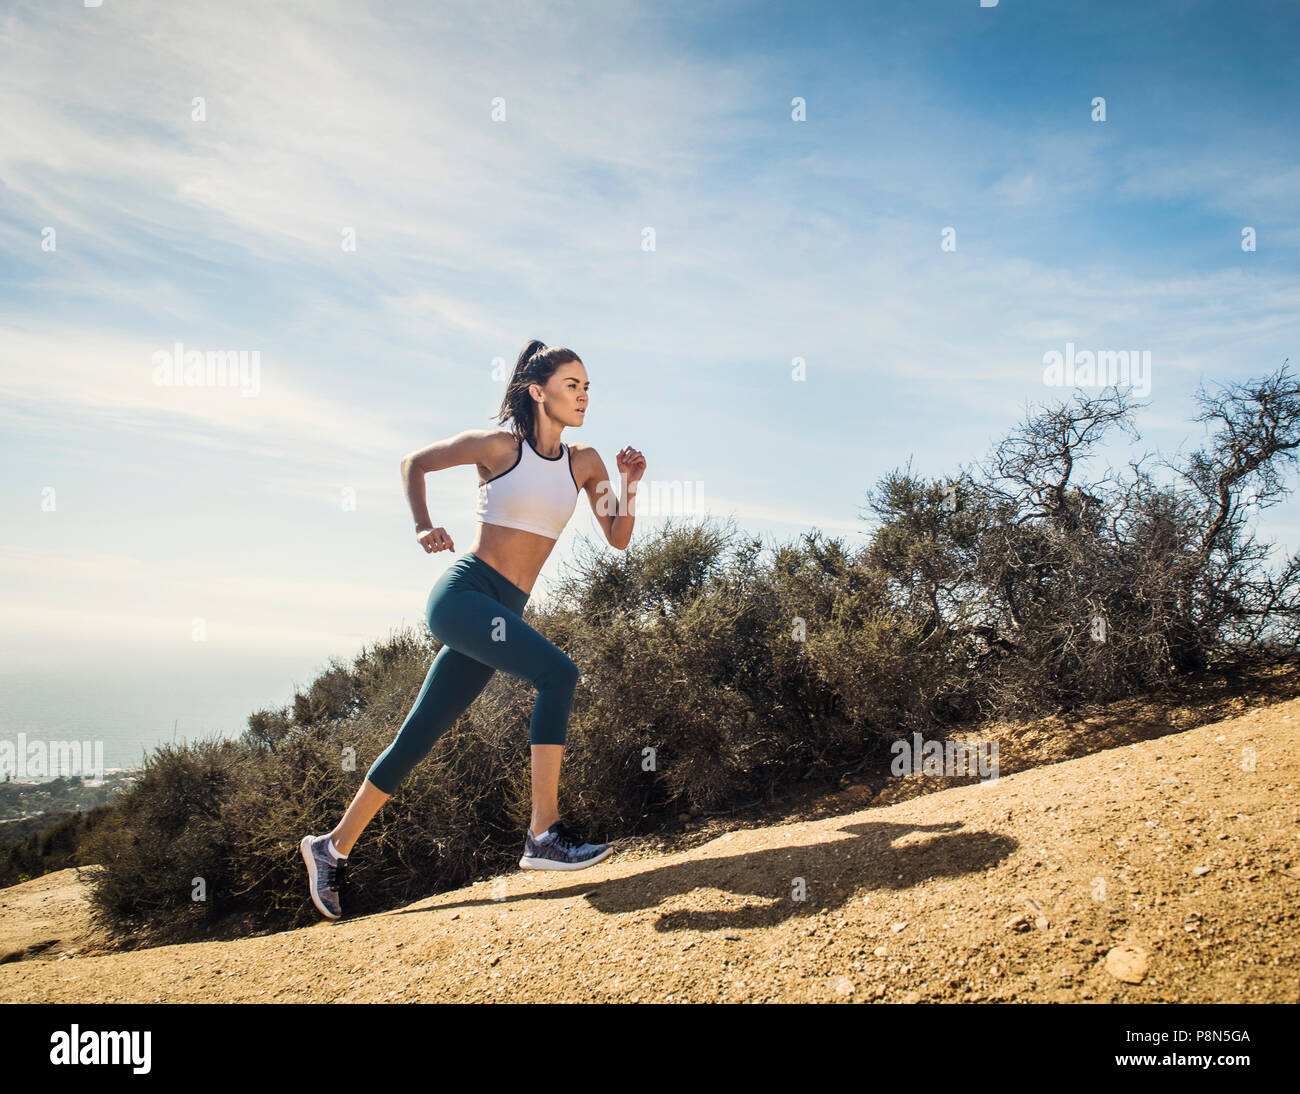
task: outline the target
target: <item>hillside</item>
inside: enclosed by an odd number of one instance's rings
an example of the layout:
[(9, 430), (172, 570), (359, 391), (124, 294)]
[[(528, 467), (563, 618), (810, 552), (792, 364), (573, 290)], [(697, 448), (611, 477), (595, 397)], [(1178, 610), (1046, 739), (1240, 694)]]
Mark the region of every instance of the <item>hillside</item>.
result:
[[(885, 1001), (1300, 1002), (1300, 852), (1300, 698), (1190, 729), (1003, 776), (996, 784), (965, 786), (814, 819), (735, 830), (667, 854), (627, 845), (605, 863), (574, 875), (515, 872), (384, 913), (265, 936), (95, 955), (73, 869), (1, 891), (0, 1002), (509, 1000), (516, 1001)], [(790, 898), (796, 877), (806, 880), (807, 901)], [(1253, 748), (1254, 771), (1242, 769)]]

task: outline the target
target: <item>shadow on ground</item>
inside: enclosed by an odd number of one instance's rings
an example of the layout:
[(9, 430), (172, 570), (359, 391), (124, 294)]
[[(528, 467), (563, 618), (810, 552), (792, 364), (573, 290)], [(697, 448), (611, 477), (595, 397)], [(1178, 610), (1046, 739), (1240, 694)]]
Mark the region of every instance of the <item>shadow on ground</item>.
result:
[[(784, 846), (742, 854), (689, 859), (609, 880), (574, 878), (572, 883), (557, 873), (558, 887), (498, 900), (464, 900), (428, 908), (409, 908), (392, 914), (425, 913), (453, 908), (506, 905), (520, 900), (585, 898), (593, 909), (612, 916), (654, 908), (702, 887), (757, 900), (740, 907), (704, 911), (669, 910), (654, 924), (659, 931), (687, 930), (702, 931), (770, 926), (790, 918), (816, 914), (823, 908), (834, 910), (866, 890), (905, 890), (935, 878), (981, 872), (1001, 862), (1018, 848), (1018, 840), (991, 832), (960, 832), (960, 821), (925, 826), (864, 820), (838, 829), (857, 838)], [(937, 834), (895, 848), (895, 841), (917, 833)], [(793, 899), (801, 878), (806, 899)]]

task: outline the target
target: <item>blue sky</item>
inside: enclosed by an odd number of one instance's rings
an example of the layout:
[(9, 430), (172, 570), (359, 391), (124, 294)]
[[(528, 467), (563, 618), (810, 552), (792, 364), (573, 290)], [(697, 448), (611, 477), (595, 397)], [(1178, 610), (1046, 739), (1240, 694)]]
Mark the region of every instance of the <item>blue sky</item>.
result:
[[(397, 470), (401, 456), (436, 439), (491, 424), (504, 387), (492, 372), (534, 336), (578, 351), (591, 378), (589, 422), (565, 438), (595, 445), (610, 469), (624, 444), (647, 455), (647, 481), (698, 483), (705, 511), (780, 542), (813, 528), (862, 542), (864, 490), (894, 467), (939, 476), (983, 455), (1033, 405), (1069, 394), (1043, 385), (1043, 354), (1077, 348), (1150, 350), (1153, 370), (1138, 450), (1188, 451), (1203, 435), (1190, 418), (1195, 387), (1264, 375), (1297, 353), (1300, 162), (1294, 114), (1300, 9), (1293, 4), (933, 2), (798, 4), (198, 3), (107, 0), (100, 6), (16, 2), (0, 11), (0, 444), (5, 529), (0, 542), (0, 733), (98, 735), (131, 747), (172, 736), (239, 731), (251, 709), (286, 702), (327, 663), (420, 618), (428, 588), (453, 558), (416, 545)], [(258, 351), (259, 390), (155, 385), (152, 359), (178, 341), (189, 349)], [(429, 509), (463, 553), (473, 540), (474, 468), (462, 466), (428, 478)], [(541, 600), (579, 538), (600, 536), (584, 498), (533, 592)], [(1261, 535), (1300, 549), (1300, 512), (1291, 500), (1262, 514)], [(642, 515), (635, 536), (654, 535), (663, 513)], [(1241, 251), (1244, 226), (1256, 229), (1258, 250)], [(1106, 121), (1091, 120), (1093, 97), (1106, 98)], [(957, 250), (940, 250), (943, 228), (956, 229)]]

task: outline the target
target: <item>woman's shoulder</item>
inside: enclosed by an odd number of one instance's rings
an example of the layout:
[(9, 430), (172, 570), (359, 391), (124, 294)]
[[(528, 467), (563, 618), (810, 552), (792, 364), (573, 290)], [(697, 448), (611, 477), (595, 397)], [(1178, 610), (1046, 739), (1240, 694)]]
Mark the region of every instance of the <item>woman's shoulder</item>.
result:
[(518, 449), (521, 443), (510, 430), (486, 429), (481, 431), (481, 435), (487, 443), (491, 445), (499, 454), (511, 453)]
[(520, 443), (509, 430), (484, 429), (475, 431), (480, 450), (477, 462), (480, 478), (480, 485), (510, 469), (521, 456)]
[(580, 490), (585, 487), (588, 481), (594, 477), (599, 478), (603, 469), (603, 462), (594, 447), (580, 443), (569, 444), (570, 460), (575, 480), (579, 485)]
[(594, 447), (580, 443), (570, 443), (566, 442), (573, 461), (577, 462), (581, 460), (584, 464), (588, 461), (599, 462), (599, 457)]
[(476, 441), (483, 442), (506, 444), (518, 444), (513, 434), (508, 430), (489, 428), (473, 428), (462, 431), (456, 438), (472, 438)]

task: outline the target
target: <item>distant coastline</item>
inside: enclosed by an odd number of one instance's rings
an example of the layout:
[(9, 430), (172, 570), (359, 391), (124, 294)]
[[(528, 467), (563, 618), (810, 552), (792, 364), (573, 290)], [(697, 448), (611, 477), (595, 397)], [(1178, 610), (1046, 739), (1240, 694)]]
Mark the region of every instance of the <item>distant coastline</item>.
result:
[(30, 822), (45, 816), (87, 810), (110, 802), (123, 790), (134, 782), (144, 770), (143, 766), (106, 769), (101, 778), (90, 779), (78, 776), (59, 776), (37, 779), (20, 779), (7, 778), (0, 782), (0, 824), (8, 826), (20, 822)]
[[(56, 775), (39, 778), (27, 778), (23, 779), (11, 778), (0, 779), (0, 785), (42, 785), (60, 779), (69, 779), (73, 776)], [(144, 770), (144, 765), (136, 765), (128, 767), (105, 768), (102, 779), (106, 780), (111, 776), (116, 776), (137, 774)], [(87, 786), (101, 780), (82, 779)]]

